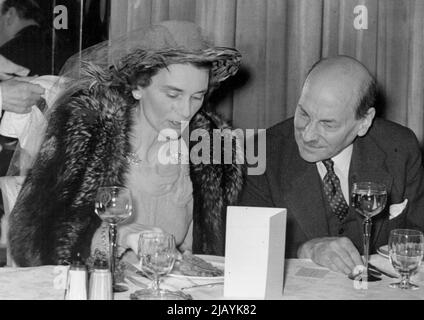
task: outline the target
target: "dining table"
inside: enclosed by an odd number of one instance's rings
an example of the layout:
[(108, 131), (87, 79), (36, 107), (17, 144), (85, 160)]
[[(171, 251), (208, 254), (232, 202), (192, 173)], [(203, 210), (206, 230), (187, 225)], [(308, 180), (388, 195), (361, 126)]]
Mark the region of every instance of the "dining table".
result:
[[(400, 280), (382, 275), (380, 281), (364, 283), (351, 280), (345, 275), (320, 266), (307, 259), (286, 259), (284, 263), (284, 283), (281, 294), (280, 300), (416, 300), (424, 300), (424, 265), (411, 277), (411, 281), (421, 286), (416, 290), (406, 290), (390, 288), (389, 284)], [(6, 267), (0, 268), (0, 300), (65, 300), (66, 279), (68, 267), (64, 266), (40, 266), (26, 268)], [(184, 287), (183, 292), (190, 295), (195, 300), (238, 300), (237, 297), (225, 297), (224, 292), (225, 277), (218, 280), (194, 280), (189, 277), (174, 277), (170, 275), (162, 278), (161, 287), (170, 290), (180, 290)], [(128, 286), (128, 291), (114, 294), (114, 300), (130, 300), (131, 293), (150, 285), (150, 280), (135, 273), (128, 276), (124, 283)], [(376, 254), (370, 257), (370, 263), (389, 274), (397, 275), (387, 258)]]

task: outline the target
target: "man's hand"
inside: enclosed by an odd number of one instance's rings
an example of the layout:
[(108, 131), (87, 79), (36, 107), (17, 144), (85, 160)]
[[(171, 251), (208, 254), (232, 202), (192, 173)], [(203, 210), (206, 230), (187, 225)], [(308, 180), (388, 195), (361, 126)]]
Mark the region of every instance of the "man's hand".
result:
[(17, 113), (22, 114), (27, 113), (31, 111), (31, 107), (37, 103), (40, 99), (45, 90), (41, 86), (27, 82), (18, 80), (12, 79), (0, 83), (0, 88), (2, 92), (2, 100), (3, 110)]
[(348, 274), (352, 272), (356, 266), (364, 264), (357, 250), (351, 241), (351, 240), (345, 237), (326, 237), (320, 238), (313, 239), (305, 243), (298, 249), (298, 258), (307, 258), (312, 260), (316, 263), (337, 272)]

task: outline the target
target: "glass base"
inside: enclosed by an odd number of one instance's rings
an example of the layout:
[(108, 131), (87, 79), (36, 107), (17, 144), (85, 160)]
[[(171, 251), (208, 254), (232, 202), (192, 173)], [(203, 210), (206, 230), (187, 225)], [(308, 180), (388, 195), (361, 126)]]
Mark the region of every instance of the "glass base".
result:
[(389, 287), (394, 288), (407, 289), (411, 290), (415, 290), (419, 289), (419, 286), (411, 283), (409, 282), (400, 282), (396, 283), (393, 283), (389, 285)]
[(192, 296), (188, 294), (186, 294), (181, 291), (173, 291), (162, 289), (158, 291), (153, 289), (141, 289), (143, 290), (138, 290), (131, 294), (130, 297), (131, 300), (193, 300)]
[(117, 284), (114, 284), (113, 287), (113, 292), (116, 293), (125, 292), (129, 290), (130, 289), (126, 286)]

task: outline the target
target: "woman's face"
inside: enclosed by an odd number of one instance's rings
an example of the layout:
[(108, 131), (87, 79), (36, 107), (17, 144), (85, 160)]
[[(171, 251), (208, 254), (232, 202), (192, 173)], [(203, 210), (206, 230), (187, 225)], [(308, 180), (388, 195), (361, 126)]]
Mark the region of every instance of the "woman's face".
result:
[(189, 64), (173, 64), (165, 68), (160, 70), (156, 75), (152, 77), (150, 85), (144, 88), (140, 87), (133, 91), (134, 97), (139, 100), (145, 116), (150, 125), (159, 132), (165, 129), (173, 129), (180, 137), (181, 133), (182, 121), (188, 122), (196, 113), (201, 108), (209, 83), (209, 70), (205, 68), (199, 68)]

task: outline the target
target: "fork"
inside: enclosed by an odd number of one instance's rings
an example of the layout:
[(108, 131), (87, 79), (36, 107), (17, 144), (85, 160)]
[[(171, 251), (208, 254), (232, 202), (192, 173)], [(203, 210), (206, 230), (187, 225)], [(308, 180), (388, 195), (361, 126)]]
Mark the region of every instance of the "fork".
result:
[(142, 282), (137, 280), (131, 276), (128, 276), (128, 275), (124, 278), (126, 279), (130, 282), (139, 287), (144, 288), (142, 289), (148, 288), (148, 285), (147, 285)]

